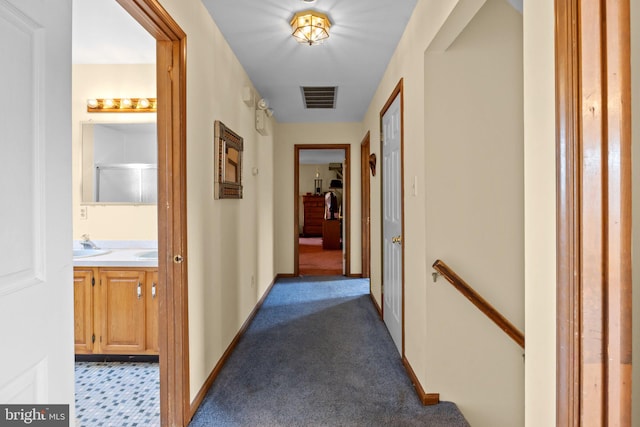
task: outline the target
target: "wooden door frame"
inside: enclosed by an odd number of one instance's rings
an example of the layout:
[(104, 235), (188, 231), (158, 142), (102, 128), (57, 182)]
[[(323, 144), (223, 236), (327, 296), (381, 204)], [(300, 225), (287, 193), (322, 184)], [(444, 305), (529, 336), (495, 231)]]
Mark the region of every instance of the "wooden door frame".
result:
[[(381, 162), (383, 158), (383, 116), (392, 104), (396, 97), (400, 96), (400, 120), (401, 124), (400, 141), (400, 179), (401, 195), (400, 199), (401, 207), (401, 249), (402, 253), (401, 286), (402, 297), (401, 301), (402, 309), (402, 353), (401, 355), (404, 359), (405, 351), (405, 256), (405, 242), (404, 235), (405, 227), (404, 204), (404, 107), (403, 78), (401, 78), (397, 84), (381, 110), (379, 118), (380, 128), (380, 142)], [(381, 281), (382, 285), (381, 289), (380, 312), (381, 317), (384, 321), (384, 201), (384, 167), (380, 166), (380, 206), (381, 222), (380, 220), (381, 234)]]
[(370, 132), (368, 131), (363, 139), (361, 143), (361, 247), (361, 269), (363, 278), (370, 278), (371, 248), (370, 223), (370, 169), (369, 165), (370, 147)]
[(557, 218), (557, 345), (556, 426), (603, 425), (631, 426), (631, 197), (630, 26), (629, 0), (555, 0)]
[(179, 26), (157, 0), (117, 0), (120, 5), (156, 39), (157, 98), (158, 102), (157, 118), (158, 132), (158, 256), (159, 338), (160, 389), (160, 413), (162, 426), (186, 426), (192, 416), (190, 408), (187, 285), (186, 151), (186, 35)]
[(345, 206), (344, 221), (344, 232), (343, 241), (345, 260), (344, 275), (350, 277), (350, 231), (351, 227), (350, 223), (351, 207), (350, 172), (351, 168), (350, 157), (350, 150), (351, 146), (348, 144), (296, 144), (294, 147), (294, 198), (293, 196), (294, 207), (294, 276), (299, 276), (299, 199), (299, 168), (300, 170), (299, 155), (301, 150), (310, 149), (320, 150), (325, 149), (344, 149), (345, 153), (345, 158), (346, 172), (343, 176), (343, 201)]

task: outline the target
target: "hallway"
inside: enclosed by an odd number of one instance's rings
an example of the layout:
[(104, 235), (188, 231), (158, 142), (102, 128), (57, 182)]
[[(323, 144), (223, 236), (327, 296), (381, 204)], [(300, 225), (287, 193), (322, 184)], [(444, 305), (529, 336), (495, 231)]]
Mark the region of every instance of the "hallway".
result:
[(392, 341), (370, 300), (368, 280), (331, 277), (309, 277), (278, 280), (247, 331), (221, 371), (189, 426), (253, 426), (334, 425), (365, 426), (390, 425), (469, 426), (453, 402), (445, 402), (432, 406), (423, 406), (419, 400)]

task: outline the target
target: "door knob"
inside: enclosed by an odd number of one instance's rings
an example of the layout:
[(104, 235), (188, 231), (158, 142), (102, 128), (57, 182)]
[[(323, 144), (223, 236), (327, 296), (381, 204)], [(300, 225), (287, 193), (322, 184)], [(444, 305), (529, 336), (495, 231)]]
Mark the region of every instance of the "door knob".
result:
[(183, 262), (183, 257), (180, 255), (175, 255), (173, 260), (174, 262), (174, 263), (178, 264)]
[(399, 234), (398, 236), (392, 237), (392, 243), (396, 244), (400, 244), (402, 242), (402, 238)]

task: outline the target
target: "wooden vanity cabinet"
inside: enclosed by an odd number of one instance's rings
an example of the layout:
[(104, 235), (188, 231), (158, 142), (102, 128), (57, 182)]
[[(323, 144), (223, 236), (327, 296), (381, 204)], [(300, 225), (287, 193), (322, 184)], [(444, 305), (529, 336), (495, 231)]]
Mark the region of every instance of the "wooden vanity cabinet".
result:
[(136, 270), (100, 270), (100, 284), (98, 288), (100, 293), (99, 303), (100, 333), (100, 343), (101, 353), (110, 354), (135, 354), (144, 352), (146, 344), (145, 327), (146, 310), (145, 303), (145, 272)]
[[(74, 270), (75, 298), (75, 346), (77, 354), (111, 354), (134, 355), (145, 354), (158, 355), (158, 332), (157, 297), (153, 297), (157, 289), (157, 268), (127, 268), (95, 267), (90, 269), (80, 268)], [(91, 314), (87, 307), (91, 306)]]
[(93, 272), (91, 269), (87, 270), (74, 269), (74, 327), (75, 349), (75, 354), (88, 354), (93, 352), (93, 346), (95, 339), (93, 322), (94, 316), (93, 291), (92, 289), (94, 280)]

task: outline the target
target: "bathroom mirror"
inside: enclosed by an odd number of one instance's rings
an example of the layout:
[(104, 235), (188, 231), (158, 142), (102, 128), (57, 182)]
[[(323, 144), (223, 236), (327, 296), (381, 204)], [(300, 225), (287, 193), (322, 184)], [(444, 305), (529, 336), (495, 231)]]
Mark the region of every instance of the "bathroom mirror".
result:
[(157, 127), (155, 122), (141, 123), (107, 123), (83, 122), (82, 127), (82, 203), (117, 204), (157, 204)]
[(214, 162), (216, 169), (216, 176), (214, 184), (214, 194), (215, 198), (224, 199), (242, 199), (242, 162), (243, 138), (234, 132), (219, 121), (215, 121), (214, 128), (214, 140), (215, 145), (214, 150), (215, 155)]

